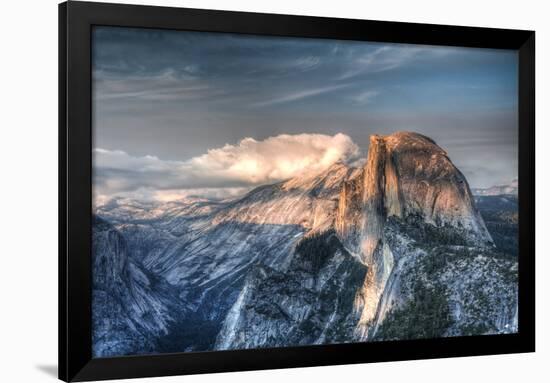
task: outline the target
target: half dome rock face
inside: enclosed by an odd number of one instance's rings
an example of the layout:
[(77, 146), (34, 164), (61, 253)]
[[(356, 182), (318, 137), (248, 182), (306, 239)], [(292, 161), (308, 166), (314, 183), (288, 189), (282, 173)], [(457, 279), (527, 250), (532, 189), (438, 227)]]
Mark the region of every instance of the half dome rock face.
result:
[(384, 198), (387, 216), (394, 215), (401, 218), (409, 216), (418, 216), (426, 222), (439, 227), (448, 225), (461, 230), (465, 241), (478, 245), (492, 245), (492, 240), (481, 217), (475, 207), (474, 200), (467, 182), (463, 175), (453, 164), (447, 155), (433, 140), (420, 134), (407, 132), (399, 132), (384, 138), (374, 137), (370, 141), (385, 148), (385, 193)]
[(360, 176), (345, 183), (341, 191), (337, 217), (336, 228), (351, 251), (360, 255), (364, 262), (368, 263), (377, 247), (382, 236), (386, 220), (392, 216), (407, 221), (417, 221), (444, 229), (452, 229), (458, 242), (475, 245), (492, 246), (492, 240), (479, 213), (475, 207), (474, 200), (465, 177), (452, 163), (447, 154), (431, 139), (417, 133), (407, 132), (399, 132), (388, 136), (375, 135), (371, 136), (367, 162)]
[(381, 299), (395, 264), (395, 252), (390, 244), (396, 237), (385, 229), (388, 222), (400, 224), (406, 233), (407, 229), (429, 231), (431, 235), (444, 237), (448, 245), (492, 246), (493, 242), (475, 205), (466, 179), (452, 163), (447, 154), (432, 140), (420, 134), (408, 132), (400, 132), (387, 136), (371, 135), (367, 161), (361, 175), (345, 184), (341, 191), (336, 227), (344, 245), (368, 267), (366, 278), (356, 297), (356, 310), (362, 314), (357, 330), (361, 339), (366, 338), (379, 312)]

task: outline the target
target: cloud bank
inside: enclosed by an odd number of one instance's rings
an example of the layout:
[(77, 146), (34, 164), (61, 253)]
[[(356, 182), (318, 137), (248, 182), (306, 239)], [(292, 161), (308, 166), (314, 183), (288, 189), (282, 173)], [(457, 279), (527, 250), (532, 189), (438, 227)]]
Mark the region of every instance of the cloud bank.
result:
[(345, 134), (339, 133), (333, 136), (320, 134), (279, 135), (260, 141), (250, 138), (245, 138), (235, 145), (227, 144), (222, 147), (208, 150), (205, 154), (183, 161), (167, 161), (154, 156), (135, 157), (121, 150), (109, 150), (98, 148), (94, 150), (94, 192), (96, 200), (100, 202), (115, 197), (124, 197), (144, 199), (171, 200), (193, 195), (211, 198), (224, 198), (242, 193), (258, 185), (272, 183), (295, 177), (305, 173), (310, 174), (321, 172), (338, 161), (350, 162), (356, 160), (360, 154), (358, 146)]

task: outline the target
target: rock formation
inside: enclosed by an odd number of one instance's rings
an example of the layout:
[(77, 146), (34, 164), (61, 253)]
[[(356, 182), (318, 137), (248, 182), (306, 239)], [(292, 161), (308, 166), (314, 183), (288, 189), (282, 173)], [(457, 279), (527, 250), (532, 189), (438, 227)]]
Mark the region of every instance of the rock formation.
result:
[[(262, 186), (237, 199), (219, 202), (192, 199), (166, 204), (144, 204), (121, 201), (98, 207), (96, 213), (113, 226), (108, 230), (99, 222), (94, 232), (95, 290), (98, 296), (104, 292), (122, 297), (115, 315), (95, 322), (94, 335), (104, 337), (119, 321), (127, 326), (111, 335), (113, 344), (133, 336), (131, 326), (145, 316), (149, 321), (141, 343), (111, 348), (127, 354), (152, 350), (163, 352), (265, 347), (511, 332), (517, 331), (517, 260), (507, 252), (513, 244), (513, 226), (506, 232), (495, 232), (499, 242), (494, 242), (477, 208), (465, 177), (453, 164), (446, 153), (429, 138), (416, 133), (400, 132), (387, 136), (372, 135), (366, 164), (358, 169), (338, 162), (322, 173), (307, 175), (276, 184)], [(106, 288), (102, 279), (114, 270), (123, 277), (116, 288)], [(130, 309), (136, 297), (151, 296), (152, 301), (143, 300), (139, 310)], [(499, 215), (490, 212), (495, 228), (501, 227)], [(114, 263), (106, 270), (103, 259)], [(157, 308), (153, 312), (144, 310), (149, 305)], [(127, 262), (121, 255), (129, 250)], [(124, 271), (130, 267), (135, 270), (130, 274)]]
[(461, 243), (479, 246), (492, 246), (492, 240), (481, 217), (477, 211), (465, 177), (452, 163), (445, 152), (432, 140), (420, 134), (408, 132), (399, 132), (386, 137), (377, 135), (371, 136), (368, 157), (361, 176), (347, 182), (342, 189), (337, 217), (336, 228), (345, 245), (360, 257), (369, 270), (361, 292), (357, 298), (356, 308), (362, 312), (360, 324), (362, 336), (366, 336), (366, 330), (376, 314), (377, 307), (394, 263), (393, 255), (384, 238), (385, 223), (391, 216), (401, 219), (409, 216), (419, 222), (454, 232)]

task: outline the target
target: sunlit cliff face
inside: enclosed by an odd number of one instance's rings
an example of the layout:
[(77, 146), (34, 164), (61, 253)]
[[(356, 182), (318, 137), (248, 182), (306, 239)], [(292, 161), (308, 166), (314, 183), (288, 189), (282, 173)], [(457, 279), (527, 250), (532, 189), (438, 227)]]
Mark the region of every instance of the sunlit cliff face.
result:
[(400, 218), (413, 216), (429, 224), (437, 226), (450, 225), (464, 230), (466, 237), (474, 243), (491, 244), (492, 240), (476, 208), (465, 177), (452, 163), (445, 152), (430, 139), (419, 134), (407, 132), (400, 132), (387, 136), (371, 135), (368, 157), (360, 177), (345, 183), (340, 194), (335, 226), (345, 245), (369, 267), (366, 278), (356, 297), (356, 310), (361, 314), (358, 329), (359, 337), (366, 337), (368, 328), (376, 315), (378, 304), (394, 262), (391, 250), (384, 241), (384, 230), (387, 219), (392, 216)]
[[(474, 203), (467, 181), (460, 171), (454, 166), (445, 152), (430, 139), (419, 134), (408, 132), (398, 132), (388, 136), (371, 135), (368, 157), (361, 176), (346, 183), (341, 192), (336, 227), (344, 238), (352, 231), (361, 227), (361, 241), (351, 246), (356, 252), (360, 252), (363, 260), (367, 263), (378, 245), (386, 219), (391, 216), (402, 217), (416, 215), (426, 222), (438, 226), (447, 224), (460, 226), (489, 242), (491, 241), (484, 224), (475, 208)], [(364, 213), (359, 217), (355, 214), (361, 206)]]

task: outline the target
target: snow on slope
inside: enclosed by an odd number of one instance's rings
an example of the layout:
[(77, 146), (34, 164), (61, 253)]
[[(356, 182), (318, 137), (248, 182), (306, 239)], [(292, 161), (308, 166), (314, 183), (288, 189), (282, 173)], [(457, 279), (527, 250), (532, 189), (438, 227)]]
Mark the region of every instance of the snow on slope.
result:
[[(428, 138), (414, 133), (401, 132), (387, 137), (373, 136), (365, 168), (352, 168), (338, 162), (323, 172), (257, 188), (240, 198), (219, 202), (191, 199), (168, 203), (147, 203), (119, 200), (97, 208), (96, 214), (109, 222), (123, 238), (135, 268), (163, 282), (162, 295), (173, 308), (169, 318), (161, 308), (141, 344), (117, 348), (122, 353), (134, 353), (149, 349), (160, 352), (262, 347), (416, 337), (445, 336), (516, 331), (518, 320), (514, 318), (517, 301), (517, 261), (498, 252), (476, 206), (466, 181), (441, 148)], [(135, 317), (134, 312), (119, 310), (99, 327), (99, 333)], [(437, 318), (439, 325), (431, 329), (406, 325), (411, 318), (429, 325)], [(133, 335), (130, 326), (111, 335), (121, 341)], [(411, 303), (421, 300), (426, 306), (419, 313)], [(130, 290), (127, 282), (115, 293), (125, 296), (124, 288)], [(142, 290), (155, 298), (158, 290)]]

